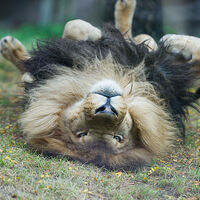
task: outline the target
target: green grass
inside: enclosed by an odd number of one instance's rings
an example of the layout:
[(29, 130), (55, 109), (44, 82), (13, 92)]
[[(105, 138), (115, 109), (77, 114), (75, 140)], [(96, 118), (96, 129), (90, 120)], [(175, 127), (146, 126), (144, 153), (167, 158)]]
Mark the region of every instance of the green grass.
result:
[[(190, 120), (187, 125), (187, 131), (186, 144), (181, 146), (181, 139), (177, 140), (176, 146), (172, 152), (163, 158), (154, 160), (152, 166), (146, 167), (136, 172), (112, 171), (107, 171), (96, 167), (92, 165), (85, 165), (78, 162), (74, 162), (59, 158), (45, 158), (41, 155), (30, 151), (26, 146), (26, 142), (19, 128), (17, 121), (22, 110), (20, 105), (21, 101), (22, 90), (19, 86), (20, 76), (16, 69), (8, 62), (0, 61), (0, 156), (0, 199), (17, 199), (21, 200), (38, 199), (71, 199), (121, 199), (125, 200), (134, 199), (165, 199), (196, 200), (200, 198), (199, 192), (200, 188), (199, 154), (200, 136), (200, 123), (199, 116), (194, 110), (190, 110)], [(28, 42), (29, 39), (27, 35), (24, 40)]]

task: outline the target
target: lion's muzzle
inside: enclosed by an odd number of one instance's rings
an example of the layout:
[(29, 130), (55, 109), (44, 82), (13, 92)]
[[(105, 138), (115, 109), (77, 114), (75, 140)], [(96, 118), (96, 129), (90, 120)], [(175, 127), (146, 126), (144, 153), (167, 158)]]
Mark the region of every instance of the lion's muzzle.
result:
[(120, 125), (124, 118), (126, 114), (127, 110), (127, 106), (125, 101), (120, 87), (115, 81), (111, 80), (104, 80), (97, 82), (93, 87), (90, 94), (87, 97), (84, 102), (84, 111), (86, 118), (86, 119), (89, 123), (89, 126), (101, 127), (102, 130), (102, 127), (106, 129), (114, 129), (114, 127), (118, 127)]

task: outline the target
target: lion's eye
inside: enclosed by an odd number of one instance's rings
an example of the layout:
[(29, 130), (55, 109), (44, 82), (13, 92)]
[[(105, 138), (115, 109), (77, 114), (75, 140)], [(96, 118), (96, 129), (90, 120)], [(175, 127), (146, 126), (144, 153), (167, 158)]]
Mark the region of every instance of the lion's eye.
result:
[(122, 140), (123, 139), (122, 136), (114, 136), (114, 139), (118, 141), (120, 143)]
[(78, 134), (77, 132), (77, 137), (80, 137), (78, 138), (86, 136), (88, 133), (89, 132), (79, 132)]

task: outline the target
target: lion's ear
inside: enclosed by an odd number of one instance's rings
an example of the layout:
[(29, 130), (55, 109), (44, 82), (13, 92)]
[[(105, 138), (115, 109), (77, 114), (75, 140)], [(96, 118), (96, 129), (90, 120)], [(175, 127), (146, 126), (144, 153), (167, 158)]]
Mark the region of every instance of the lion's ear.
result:
[(161, 154), (165, 152), (169, 147), (171, 145), (174, 134), (176, 130), (173, 123), (168, 119), (170, 119), (168, 113), (166, 113), (162, 107), (163, 106), (158, 105), (155, 103), (145, 98), (141, 97), (136, 97), (130, 107), (129, 112), (135, 123), (139, 131), (138, 132), (140, 140), (145, 147), (149, 150), (155, 154)]

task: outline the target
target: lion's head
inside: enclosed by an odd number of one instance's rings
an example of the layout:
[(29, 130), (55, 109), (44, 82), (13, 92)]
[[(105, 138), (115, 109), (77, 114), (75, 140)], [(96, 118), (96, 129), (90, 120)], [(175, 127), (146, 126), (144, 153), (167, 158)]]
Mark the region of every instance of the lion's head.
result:
[(158, 96), (151, 84), (145, 80), (143, 63), (134, 69), (125, 68), (114, 62), (109, 56), (101, 61), (97, 59), (92, 63), (85, 63), (84, 70), (69, 69), (59, 67), (57, 75), (35, 88), (29, 93), (30, 103), (21, 120), (22, 127), (32, 147), (42, 152), (62, 154), (74, 159), (84, 162), (92, 162), (99, 166), (104, 166), (110, 168), (131, 168), (142, 163), (151, 161), (153, 155), (164, 153), (169, 146), (175, 130), (174, 125), (170, 120), (169, 114), (165, 110), (165, 106), (162, 100)]

